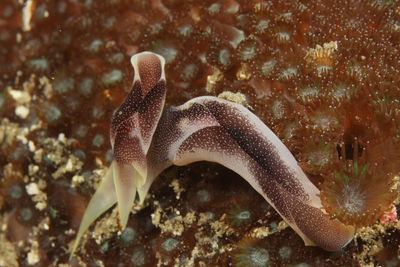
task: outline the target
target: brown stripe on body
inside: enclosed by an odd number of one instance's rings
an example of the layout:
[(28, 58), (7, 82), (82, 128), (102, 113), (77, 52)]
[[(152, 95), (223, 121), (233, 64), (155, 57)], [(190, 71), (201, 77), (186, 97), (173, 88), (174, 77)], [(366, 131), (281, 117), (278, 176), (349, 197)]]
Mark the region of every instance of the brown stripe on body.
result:
[[(179, 165), (184, 165), (195, 161), (204, 160), (217, 162), (231, 169), (235, 167), (230, 164), (228, 158), (234, 158), (242, 162), (240, 168), (247, 168), (247, 164), (250, 159), (230, 136), (221, 126), (213, 126), (211, 127), (207, 127), (195, 132), (182, 143), (176, 154), (174, 164)], [(200, 157), (198, 152), (201, 150), (208, 152), (210, 157), (206, 158)], [(213, 154), (217, 155), (214, 157), (211, 155)]]
[[(168, 158), (167, 151), (171, 150), (171, 144), (177, 141), (187, 129), (181, 129), (177, 125), (186, 117), (190, 122), (197, 118), (200, 124), (222, 125), (218, 131), (214, 136), (200, 136), (196, 133), (189, 137), (175, 153), (175, 158), (169, 158), (174, 163), (183, 162), (185, 157), (182, 153), (192, 145), (196, 145), (195, 143), (191, 144), (187, 141), (195, 137), (202, 140), (202, 148), (213, 152), (219, 150), (227, 154), (232, 155), (235, 153), (246, 159), (249, 165), (249, 171), (263, 190), (265, 194), (273, 194), (273, 188), (271, 188), (271, 180), (275, 180), (277, 184), (289, 192), (305, 200), (308, 199), (301, 185), (297, 184), (297, 180), (292, 181), (293, 177), (293, 173), (287, 170), (285, 165), (279, 157), (271, 143), (269, 143), (254, 130), (250, 122), (239, 111), (233, 110), (217, 98), (206, 97), (208, 98), (199, 98), (189, 101), (193, 103), (189, 108), (185, 109), (181, 107), (174, 107), (165, 111), (161, 119), (157, 131), (154, 136), (152, 156), (160, 157), (157, 161), (161, 162)], [(191, 155), (192, 160), (197, 156)], [(205, 145), (210, 142), (214, 142), (207, 146)], [(205, 130), (201, 130), (201, 133), (205, 133)], [(204, 117), (202, 121), (198, 118)], [(209, 160), (206, 158), (198, 160)], [(220, 140), (223, 136), (225, 140)], [(228, 151), (232, 148), (232, 152)], [(286, 216), (290, 216), (286, 212)]]
[(142, 88), (140, 81), (135, 81), (130, 92), (124, 101), (116, 111), (115, 111), (111, 120), (110, 135), (112, 146), (114, 146), (114, 139), (119, 127), (121, 123), (128, 119), (135, 113), (136, 113), (139, 106), (143, 99)]
[[(242, 148), (222, 126), (214, 126), (201, 129), (193, 134), (184, 141), (177, 152), (173, 163), (176, 165), (183, 165), (200, 160), (204, 160), (216, 162), (234, 171), (239, 174), (251, 184), (254, 185), (254, 181), (262, 180), (263, 182), (260, 187), (256, 187), (256, 189), (260, 188), (259, 193), (267, 197), (267, 201), (276, 208), (281, 215), (290, 223), (294, 223), (292, 216), (291, 209), (293, 209), (286, 200), (288, 193), (270, 174), (266, 173), (262, 167), (250, 156)], [(207, 157), (201, 156), (199, 151), (207, 151)], [(291, 198), (296, 197), (291, 194)]]
[[(208, 126), (218, 124), (214, 117), (202, 104), (196, 103), (191, 104), (187, 102), (188, 103), (178, 107), (171, 107), (163, 112), (156, 131), (154, 135), (150, 153), (148, 154), (155, 158), (151, 160), (155, 166), (163, 162), (168, 161), (172, 162), (174, 158), (168, 158), (168, 154), (176, 154), (177, 150), (171, 153), (172, 145), (179, 141), (183, 142), (183, 137), (188, 130), (188, 127), (193, 127), (191, 130), (200, 129)], [(193, 124), (184, 126), (184, 120), (192, 123)]]
[[(249, 182), (278, 212), (304, 240), (306, 244), (314, 243), (327, 250), (339, 250), (351, 240), (353, 232), (351, 227), (347, 227), (339, 222), (331, 219), (313, 202), (308, 202), (309, 198), (301, 183), (307, 176), (296, 177), (287, 164), (294, 164), (285, 162), (281, 155), (274, 146), (279, 145), (284, 146), (271, 131), (263, 132), (256, 128), (256, 123), (261, 123), (257, 117), (247, 115), (251, 113), (243, 107), (214, 97), (201, 97), (190, 100), (182, 106), (170, 108), (164, 112), (155, 134), (148, 158), (153, 170), (152, 179), (165, 168), (173, 164), (182, 165), (203, 160), (216, 162), (236, 172)], [(316, 193), (320, 192), (307, 180), (313, 188), (310, 192)], [(200, 125), (181, 122), (183, 121), (195, 121)], [(190, 135), (185, 137), (185, 132), (193, 131)], [(276, 140), (270, 142), (271, 133)], [(179, 142), (178, 148), (173, 146)]]
[(153, 88), (145, 97), (138, 108), (137, 111), (139, 115), (139, 127), (143, 141), (147, 151), (149, 147), (152, 140), (153, 133), (154, 133), (161, 115), (161, 111), (164, 107), (166, 90), (166, 84), (164, 80), (160, 80)]
[(336, 219), (332, 219), (321, 211), (321, 209), (307, 205), (299, 199), (297, 198), (290, 197), (288, 193), (283, 191), (286, 195), (285, 197), (287, 205), (291, 207), (291, 213), (295, 224), (305, 236), (318, 246), (328, 251), (338, 251), (348, 244), (352, 239), (354, 235), (354, 227), (345, 225)]
[(128, 119), (121, 123), (117, 133), (116, 132), (114, 143), (114, 147), (113, 151), (115, 160), (120, 163), (129, 164), (134, 161), (135, 162), (142, 162), (142, 165), (145, 161), (145, 153), (142, 142), (140, 134), (138, 127), (139, 121), (138, 115), (136, 112), (132, 117)]
[(352, 239), (354, 232), (353, 228), (345, 225), (336, 220), (332, 220), (329, 216), (323, 213), (321, 209), (309, 205), (296, 195), (286, 190), (283, 186), (263, 172), (263, 170), (255, 161), (251, 162), (249, 167), (254, 176), (263, 181), (260, 184), (265, 195), (279, 213), (293, 228), (297, 227), (302, 234), (313, 243), (328, 251), (336, 251), (342, 248)]
[(145, 156), (149, 148), (165, 102), (166, 84), (162, 74), (162, 62), (155, 54), (147, 53), (137, 55), (133, 63), (134, 63), (135, 80), (131, 91), (125, 100), (114, 114), (111, 123), (111, 141), (116, 161), (122, 163), (126, 164), (135, 162), (143, 166), (147, 165)]
[[(164, 89), (163, 93), (166, 94), (164, 77), (162, 80), (162, 64), (158, 56), (152, 53), (143, 53), (136, 56), (133, 68), (134, 74), (133, 72), (134, 79), (131, 91), (130, 92), (124, 101), (114, 114), (111, 123), (111, 137), (116, 132), (120, 123), (127, 119), (135, 113), (148, 94), (156, 87), (158, 87), (163, 84), (164, 85)], [(163, 106), (161, 108), (158, 112), (161, 113)], [(163, 80), (163, 83), (159, 83)]]
[[(205, 104), (207, 107), (213, 114), (220, 124), (226, 131), (252, 159), (260, 165), (265, 173), (267, 173), (269, 178), (274, 180), (289, 192), (305, 200), (309, 199), (302, 186), (294, 176), (294, 174), (288, 167), (278, 153), (273, 144), (267, 141), (265, 136), (261, 136), (259, 132), (255, 130), (255, 127), (248, 117), (241, 114), (240, 109), (235, 109), (218, 101), (207, 101)], [(264, 179), (262, 176), (256, 175), (262, 188), (268, 189), (268, 186), (262, 185), (269, 179)], [(241, 109), (245, 109), (245, 108), (236, 104)]]
[[(203, 127), (191, 135), (184, 140), (181, 140), (181, 144), (177, 150), (173, 152), (174, 158), (168, 158), (173, 164), (182, 165), (201, 160), (215, 161), (243, 175), (243, 171), (239, 169), (247, 169), (247, 176), (250, 175), (253, 177), (243, 177), (247, 180), (254, 186), (254, 182), (257, 181), (258, 187), (262, 189), (261, 193), (267, 195), (273, 204), (283, 198), (275, 195), (281, 195), (279, 190), (274, 190), (278, 186), (283, 188), (288, 184), (282, 185), (272, 176), (283, 172), (266, 171), (247, 151), (243, 149), (241, 142), (239, 142), (222, 126)], [(207, 106), (199, 103), (195, 103), (187, 109), (173, 108), (165, 111), (160, 121), (159, 127), (154, 136), (154, 141), (152, 145), (152, 151), (148, 154), (157, 158), (154, 162), (164, 162), (168, 157), (167, 153), (171, 150), (171, 144), (181, 138), (183, 132), (188, 131), (177, 126), (185, 117), (190, 120), (199, 119), (199, 123), (215, 125), (218, 121), (214, 115)], [(216, 157), (207, 157), (203, 158), (196, 152), (200, 149), (211, 153), (215, 153)], [(284, 204), (281, 208), (281, 214), (285, 216), (290, 220), (291, 218), (290, 212)], [(270, 149), (272, 145), (268, 144), (262, 149), (266, 151)], [(242, 126), (232, 122), (233, 127), (242, 127)], [(243, 131), (242, 136), (246, 137), (247, 133)], [(234, 162), (234, 158), (236, 163), (241, 162), (238, 164), (228, 164)], [(272, 168), (276, 168), (276, 166), (268, 166)], [(241, 117), (235, 116), (236, 120)], [(257, 140), (253, 140), (250, 142), (257, 142)], [(290, 178), (291, 173), (286, 177)], [(278, 161), (281, 167), (283, 165)], [(253, 179), (253, 183), (249, 181)], [(261, 144), (266, 144), (266, 141)]]

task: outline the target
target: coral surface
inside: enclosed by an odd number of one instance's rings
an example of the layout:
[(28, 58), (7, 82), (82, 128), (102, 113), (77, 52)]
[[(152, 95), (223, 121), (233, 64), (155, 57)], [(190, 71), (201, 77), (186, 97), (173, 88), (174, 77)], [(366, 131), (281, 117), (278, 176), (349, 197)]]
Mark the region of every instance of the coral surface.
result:
[[(354, 1), (316, 0), (271, 1), (251, 0), (190, 1), (172, 0), (51, 0), (1, 0), (0, 8), (0, 266), (186, 266), (400, 266), (400, 221), (383, 219), (399, 208), (398, 186), (400, 169), (400, 2), (381, 0)], [(281, 139), (294, 155), (311, 180), (321, 191), (321, 198), (329, 215), (357, 227), (356, 239), (340, 252), (330, 253), (315, 247), (305, 247), (300, 237), (284, 223), (279, 215), (239, 176), (217, 164), (202, 162), (182, 167), (172, 167), (163, 172), (153, 186), (143, 205), (134, 205), (125, 231), (119, 229), (116, 209), (111, 210), (97, 220), (84, 237), (75, 258), (69, 260), (69, 252), (85, 208), (112, 159), (109, 133), (111, 116), (130, 90), (133, 76), (129, 60), (131, 55), (147, 50), (163, 55), (166, 60), (167, 93), (166, 106), (179, 105), (199, 95), (215, 95), (245, 105), (264, 121)]]

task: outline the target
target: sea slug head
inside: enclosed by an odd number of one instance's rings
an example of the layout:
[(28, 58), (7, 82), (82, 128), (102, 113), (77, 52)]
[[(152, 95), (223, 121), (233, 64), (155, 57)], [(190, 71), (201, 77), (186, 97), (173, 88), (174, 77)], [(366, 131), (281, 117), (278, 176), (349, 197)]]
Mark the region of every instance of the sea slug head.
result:
[[(160, 118), (165, 101), (166, 85), (164, 68), (165, 62), (164, 58), (156, 54), (149, 52), (143, 52), (132, 56), (131, 61), (134, 71), (134, 77), (132, 90), (122, 104), (113, 115), (110, 132), (111, 142), (115, 162), (113, 172), (114, 181), (116, 192), (121, 226), (124, 228), (127, 222), (130, 210), (135, 199), (136, 191), (146, 183), (147, 175), (147, 168), (146, 155), (150, 146), (152, 138)], [(142, 202), (144, 196), (139, 195)]]
[(146, 158), (152, 138), (164, 107), (166, 88), (164, 69), (165, 61), (163, 57), (150, 52), (143, 52), (132, 56), (131, 61), (134, 71), (134, 79), (132, 89), (123, 103), (114, 114), (111, 123), (110, 136), (114, 159), (108, 170), (90, 201), (83, 216), (75, 241), (71, 250), (71, 258), (78, 247), (80, 239), (92, 223), (107, 210), (117, 203), (121, 228), (125, 228), (137, 192), (142, 203), (145, 196), (143, 186), (148, 182)]

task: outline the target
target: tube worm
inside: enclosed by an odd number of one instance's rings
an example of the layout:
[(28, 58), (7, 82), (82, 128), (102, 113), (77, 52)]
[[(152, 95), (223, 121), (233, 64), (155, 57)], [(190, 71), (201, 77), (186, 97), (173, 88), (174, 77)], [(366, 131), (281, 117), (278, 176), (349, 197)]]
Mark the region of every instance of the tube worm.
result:
[(166, 168), (172, 165), (184, 165), (197, 161), (209, 161), (216, 162), (238, 173), (260, 194), (267, 200), (284, 219), (301, 237), (307, 245), (317, 245), (329, 251), (341, 250), (353, 237), (354, 229), (328, 217), (322, 209), (321, 201), (318, 196), (320, 192), (310, 181), (298, 165), (292, 154), (271, 130), (256, 116), (241, 105), (211, 96), (195, 98), (178, 107), (171, 107), (165, 110), (159, 120), (159, 115), (164, 104), (165, 94), (164, 62), (161, 57), (151, 53), (142, 53), (132, 58), (135, 76), (133, 89), (114, 116), (111, 128), (111, 140), (115, 158), (108, 172), (91, 200), (85, 213), (72, 252), (73, 253), (82, 235), (93, 221), (117, 202), (122, 227), (124, 228), (137, 191), (142, 203), (154, 179)]

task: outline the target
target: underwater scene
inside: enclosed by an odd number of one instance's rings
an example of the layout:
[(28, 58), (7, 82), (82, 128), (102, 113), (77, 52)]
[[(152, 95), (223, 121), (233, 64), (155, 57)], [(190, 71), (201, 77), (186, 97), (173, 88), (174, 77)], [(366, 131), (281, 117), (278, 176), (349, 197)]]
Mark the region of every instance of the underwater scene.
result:
[(400, 223), (397, 212), (400, 205), (400, 2), (396, 0), (203, 0), (0, 0), (0, 267), (33, 266), (87, 267), (216, 266), (264, 267), (400, 266)]

